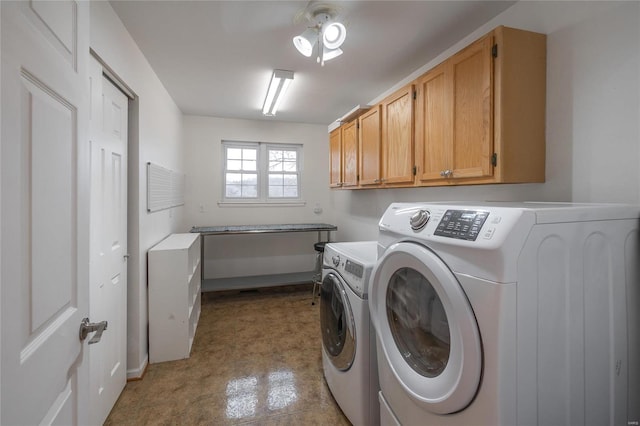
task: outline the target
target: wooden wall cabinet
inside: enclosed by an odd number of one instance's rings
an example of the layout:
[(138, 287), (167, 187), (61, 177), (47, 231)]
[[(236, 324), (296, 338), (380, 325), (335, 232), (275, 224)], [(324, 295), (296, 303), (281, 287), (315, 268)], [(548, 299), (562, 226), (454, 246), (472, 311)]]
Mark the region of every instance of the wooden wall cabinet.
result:
[[(359, 118), (360, 134), (358, 165), (360, 188), (542, 182), (545, 178), (546, 35), (505, 27), (499, 27), (430, 70), (410, 84), (394, 93)], [(334, 141), (337, 137), (332, 133), (332, 177), (334, 174)]]
[(418, 79), (416, 83), (416, 154), (417, 168), (416, 185), (429, 185), (540, 182), (544, 182), (545, 152), (546, 43), (546, 37), (540, 34), (503, 27), (498, 28), (453, 56)]
[(381, 124), (381, 106), (377, 105), (359, 117), (359, 152), (358, 165), (359, 183), (361, 187), (374, 186), (379, 186), (381, 183)]
[(342, 130), (342, 187), (353, 187), (358, 185), (358, 172), (357, 168), (358, 148), (358, 120), (354, 120), (341, 126)]
[(153, 363), (188, 358), (193, 342), (201, 309), (201, 267), (200, 234), (194, 233), (172, 234), (148, 251), (149, 284), (148, 288), (149, 310), (149, 362)]
[(339, 127), (330, 132), (329, 138), (330, 158), (330, 187), (332, 188), (341, 187), (342, 181), (342, 129)]
[(414, 181), (414, 101), (414, 85), (410, 84), (392, 94), (381, 102), (382, 118), (381, 134), (382, 158), (382, 181), (383, 185), (401, 186), (412, 185)]
[(358, 185), (358, 121), (354, 120), (341, 126), (330, 133), (330, 187), (344, 188), (345, 187), (354, 187)]
[(450, 94), (452, 90), (451, 67), (449, 63), (445, 62), (425, 74), (416, 81), (416, 109), (415, 132), (417, 173), (415, 181), (419, 184), (425, 182), (440, 181), (444, 179), (444, 171), (448, 169), (452, 161), (452, 130), (453, 112)]

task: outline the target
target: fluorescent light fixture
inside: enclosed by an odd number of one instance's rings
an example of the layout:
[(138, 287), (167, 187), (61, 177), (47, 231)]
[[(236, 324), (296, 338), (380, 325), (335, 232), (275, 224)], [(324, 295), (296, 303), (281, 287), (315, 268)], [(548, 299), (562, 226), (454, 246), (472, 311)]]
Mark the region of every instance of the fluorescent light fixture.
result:
[(274, 70), (263, 106), (263, 114), (267, 116), (274, 116), (283, 98), (290, 83), (294, 77), (293, 71), (281, 70)]

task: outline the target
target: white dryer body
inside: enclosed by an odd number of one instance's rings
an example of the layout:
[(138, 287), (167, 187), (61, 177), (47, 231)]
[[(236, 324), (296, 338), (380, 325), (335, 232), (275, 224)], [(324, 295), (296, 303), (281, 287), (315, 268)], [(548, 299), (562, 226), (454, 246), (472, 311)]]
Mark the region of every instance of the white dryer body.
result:
[(346, 416), (354, 426), (377, 426), (379, 422), (379, 407), (377, 395), (379, 389), (374, 330), (371, 326), (368, 302), (368, 287), (370, 275), (377, 259), (376, 241), (372, 241), (331, 243), (325, 245), (320, 303), (320, 322), (322, 338), (322, 360), (324, 375), (330, 391)]
[(403, 425), (422, 424), (625, 424), (639, 420), (640, 380), (639, 316), (640, 292), (638, 219), (640, 210), (635, 206), (525, 203), (481, 203), (472, 205), (456, 203), (401, 203), (391, 205), (380, 220), (379, 259), (372, 275), (369, 304), (376, 334), (381, 397), (381, 419), (394, 419)]

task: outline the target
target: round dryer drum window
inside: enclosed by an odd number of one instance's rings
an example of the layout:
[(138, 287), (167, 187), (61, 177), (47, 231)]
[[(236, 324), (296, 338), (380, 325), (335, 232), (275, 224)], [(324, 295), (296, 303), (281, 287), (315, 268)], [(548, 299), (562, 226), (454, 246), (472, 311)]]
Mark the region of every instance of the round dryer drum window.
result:
[(480, 383), (482, 359), (479, 331), (473, 310), (463, 288), (450, 268), (430, 248), (411, 242), (398, 242), (389, 246), (379, 260), (371, 278), (369, 297), (371, 312), (384, 362), (388, 363), (393, 376), (413, 400), (429, 411), (440, 414), (448, 414), (464, 409), (472, 400)]
[(397, 346), (407, 363), (420, 375), (431, 378), (440, 375), (447, 365), (450, 353), (450, 334), (448, 320), (442, 302), (429, 280), (417, 271), (411, 268), (406, 267), (400, 269), (393, 274), (389, 282), (386, 299), (387, 315), (392, 335)]
[(348, 370), (352, 365), (355, 355), (355, 324), (351, 307), (343, 284), (335, 274), (329, 273), (324, 278), (321, 286), (320, 309), (320, 319), (322, 334), (323, 346), (333, 365), (340, 370)]

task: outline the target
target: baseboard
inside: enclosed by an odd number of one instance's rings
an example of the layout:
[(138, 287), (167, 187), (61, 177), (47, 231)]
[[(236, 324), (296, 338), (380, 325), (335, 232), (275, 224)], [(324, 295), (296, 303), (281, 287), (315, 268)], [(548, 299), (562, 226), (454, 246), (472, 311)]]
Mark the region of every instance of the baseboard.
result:
[(134, 369), (127, 370), (127, 381), (133, 381), (142, 380), (148, 366), (148, 354), (147, 354), (138, 368)]

